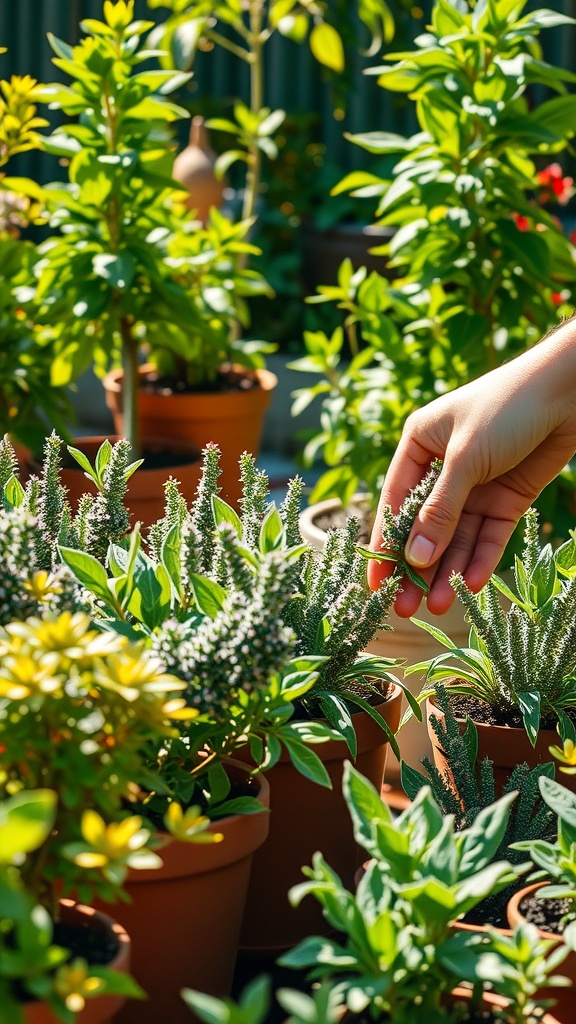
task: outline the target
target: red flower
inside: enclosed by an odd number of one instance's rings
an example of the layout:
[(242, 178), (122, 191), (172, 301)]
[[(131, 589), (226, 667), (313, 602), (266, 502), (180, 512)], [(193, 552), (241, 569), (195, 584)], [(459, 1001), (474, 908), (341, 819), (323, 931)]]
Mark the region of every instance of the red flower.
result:
[(552, 196), (548, 189), (551, 189), (553, 194), (558, 202), (562, 205), (566, 204), (573, 194), (573, 188), (574, 182), (573, 178), (568, 176), (564, 177), (559, 163), (554, 163), (536, 174), (539, 184), (547, 191), (543, 191), (540, 196), (540, 202), (543, 204), (547, 203)]
[(515, 213), (514, 216), (514, 221), (518, 230), (524, 232), (529, 230), (529, 222), (526, 216)]

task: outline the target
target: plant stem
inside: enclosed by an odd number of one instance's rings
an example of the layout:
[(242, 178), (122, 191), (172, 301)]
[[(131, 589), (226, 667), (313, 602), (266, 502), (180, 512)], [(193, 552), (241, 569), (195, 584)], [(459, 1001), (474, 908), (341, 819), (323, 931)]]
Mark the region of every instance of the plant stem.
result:
[[(249, 34), (248, 38), (250, 53), (250, 110), (255, 116), (260, 112), (263, 102), (263, 64), (261, 30), (263, 14), (261, 0), (251, 0), (249, 14)], [(248, 167), (242, 215), (242, 219), (248, 219), (254, 215), (261, 177), (261, 153), (255, 142), (251, 140), (248, 151)]]
[(132, 455), (135, 460), (141, 457), (141, 443), (139, 427), (138, 393), (139, 381), (138, 344), (133, 338), (130, 320), (126, 315), (120, 318), (120, 331), (122, 343), (123, 395), (123, 413), (124, 433), (132, 448)]

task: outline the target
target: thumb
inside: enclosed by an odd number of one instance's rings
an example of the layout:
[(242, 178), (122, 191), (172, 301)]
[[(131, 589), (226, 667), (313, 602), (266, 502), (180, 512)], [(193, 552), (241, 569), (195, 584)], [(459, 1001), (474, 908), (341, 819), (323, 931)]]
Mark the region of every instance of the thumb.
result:
[(472, 488), (478, 482), (468, 475), (461, 459), (451, 458), (447, 451), (440, 476), (415, 519), (404, 552), (408, 562), (416, 568), (425, 568), (435, 563), (445, 551), (453, 537), (466, 501)]

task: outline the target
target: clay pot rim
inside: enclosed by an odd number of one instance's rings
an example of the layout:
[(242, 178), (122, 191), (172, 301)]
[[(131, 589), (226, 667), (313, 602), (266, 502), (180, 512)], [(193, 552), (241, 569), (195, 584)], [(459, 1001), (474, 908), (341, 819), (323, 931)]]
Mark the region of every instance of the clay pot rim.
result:
[[(327, 532), (316, 525), (316, 520), (321, 516), (343, 507), (339, 498), (330, 498), (312, 504), (303, 509), (299, 517), (301, 532), (306, 535), (311, 546), (319, 550), (323, 548), (326, 542)], [(347, 508), (352, 509), (359, 506), (366, 508), (369, 504), (370, 496), (368, 492), (355, 492)]]
[[(258, 368), (252, 369), (236, 364), (232, 364), (232, 368), (239, 373), (250, 376), (257, 381), (258, 387), (251, 390), (258, 390), (269, 391), (274, 389), (279, 381), (276, 374), (266, 368)], [(105, 389), (115, 394), (121, 394), (124, 371), (120, 368), (113, 368), (106, 373), (103, 379)], [(196, 392), (181, 392), (163, 396), (158, 393), (155, 397), (165, 397), (174, 401), (184, 397), (214, 395), (219, 398), (225, 395), (231, 395), (248, 393), (248, 391), (213, 392), (200, 390)], [(148, 372), (155, 369), (152, 364), (146, 363), (139, 366), (139, 377), (143, 376)]]
[[(540, 881), (523, 887), (511, 896), (507, 904), (507, 916), (510, 926), (513, 927), (517, 924), (526, 920), (520, 909), (521, 903), (540, 889), (545, 887), (551, 883), (544, 881)], [(539, 935), (544, 938), (560, 942), (562, 938), (560, 934), (546, 929), (538, 928)]]

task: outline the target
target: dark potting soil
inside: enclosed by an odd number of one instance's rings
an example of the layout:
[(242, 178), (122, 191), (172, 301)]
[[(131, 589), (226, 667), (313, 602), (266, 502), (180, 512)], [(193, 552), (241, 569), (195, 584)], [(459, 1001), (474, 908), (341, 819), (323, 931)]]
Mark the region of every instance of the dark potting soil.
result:
[[(524, 727), (520, 714), (513, 711), (502, 712), (489, 706), (483, 701), (468, 695), (455, 695), (450, 697), (450, 706), (456, 717), (461, 718), (468, 716), (478, 723), (514, 727)], [(541, 728), (547, 728), (554, 729), (556, 725), (556, 718), (548, 721), (542, 719)]]
[(520, 911), (527, 921), (535, 925), (543, 931), (560, 934), (563, 929), (560, 923), (569, 910), (569, 901), (565, 899), (547, 899), (539, 898), (535, 895), (531, 895), (523, 899), (520, 905)]
[[(90, 916), (78, 923), (73, 924), (61, 921), (54, 922), (52, 944), (68, 950), (69, 954), (65, 962), (69, 963), (77, 959), (83, 959), (92, 967), (109, 965), (117, 955), (119, 947), (119, 941), (115, 933), (102, 922)], [(25, 992), (20, 982), (16, 982), (14, 990), (19, 1001), (23, 1004), (34, 1001), (34, 997)]]
[(53, 934), (53, 944), (61, 946), (70, 951), (70, 960), (77, 958), (85, 959), (90, 965), (107, 965), (112, 961), (118, 952), (119, 942), (114, 932), (105, 927), (100, 927), (98, 921), (95, 922), (93, 917), (89, 917), (81, 924), (71, 924), (67, 922), (59, 921), (55, 923)]
[(225, 393), (252, 390), (261, 386), (256, 376), (248, 370), (240, 371), (227, 364), (218, 371), (214, 381), (197, 386), (190, 385), (180, 378), (161, 376), (152, 370), (140, 379), (140, 391), (168, 396), (175, 394), (214, 393)]

